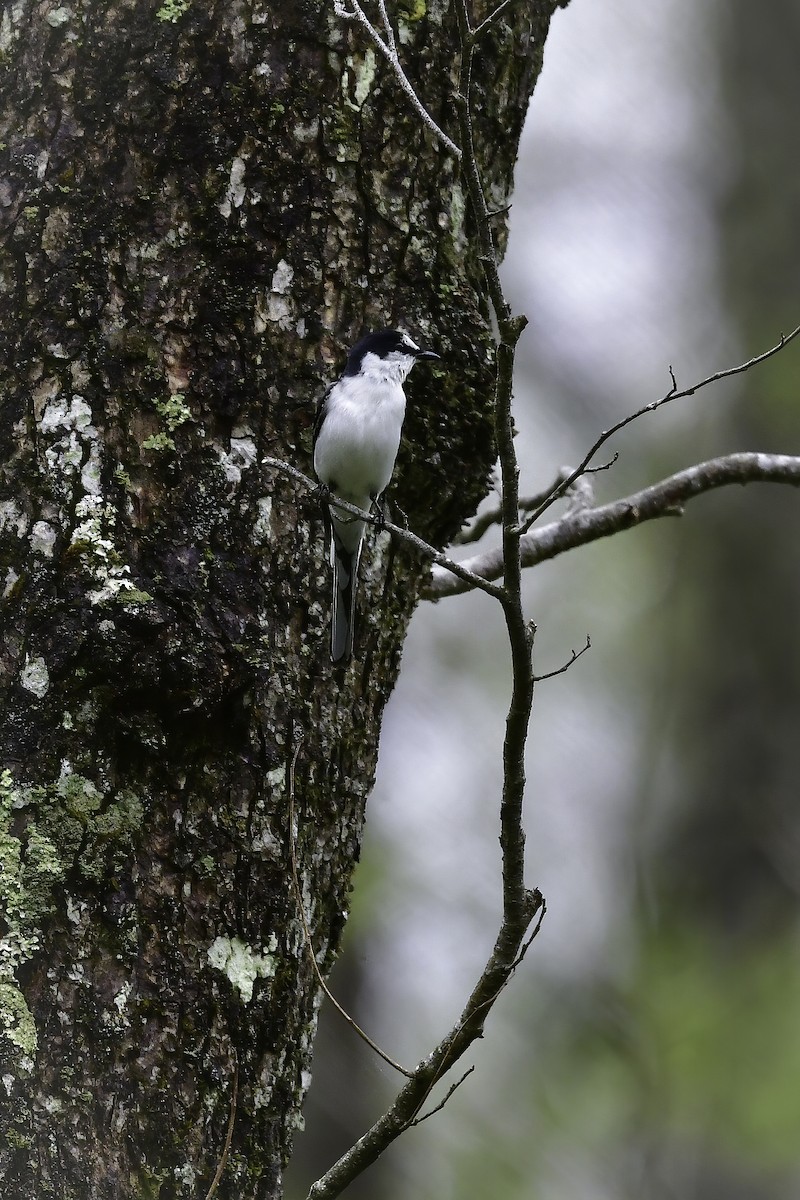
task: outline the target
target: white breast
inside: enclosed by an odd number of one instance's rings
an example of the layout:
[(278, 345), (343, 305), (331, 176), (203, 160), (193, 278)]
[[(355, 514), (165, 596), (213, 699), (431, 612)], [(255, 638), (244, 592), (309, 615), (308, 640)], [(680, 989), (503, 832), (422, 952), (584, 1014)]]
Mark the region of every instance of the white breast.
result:
[(405, 409), (405, 396), (400, 381), (359, 375), (341, 379), (334, 387), (328, 397), (325, 418), (315, 446), (314, 465), (318, 477), (345, 500), (367, 509), (372, 498), (379, 496), (386, 488), (391, 478), (399, 445)]

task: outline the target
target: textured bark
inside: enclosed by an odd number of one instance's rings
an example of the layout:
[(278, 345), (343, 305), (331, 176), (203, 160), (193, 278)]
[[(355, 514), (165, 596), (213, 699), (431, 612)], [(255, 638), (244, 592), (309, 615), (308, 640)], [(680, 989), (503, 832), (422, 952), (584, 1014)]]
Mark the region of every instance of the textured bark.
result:
[[(359, 31), (344, 26), (320, 2), (258, 3), (17, 3), (5, 8), (1, 27), (0, 360), (0, 582), (3, 586), (0, 735), (0, 896), (6, 928), (0, 947), (0, 1191), (9, 1200), (203, 1196), (223, 1150), (236, 1062), (239, 1087), (231, 1155), (218, 1196), (276, 1198), (307, 1083), (318, 998), (290, 885), (287, 814), (288, 768), (301, 735), (295, 786), (297, 857), (318, 959), (327, 969), (338, 947), (377, 749), (379, 725), (425, 565), (382, 535), (365, 553), (356, 661), (338, 674), (327, 661), (328, 580), (320, 516), (308, 498), (258, 464), (266, 452), (308, 468), (314, 400), (361, 328), (399, 322), (444, 352), (447, 372), (413, 379), (396, 495), (415, 530), (441, 543), (474, 511), (492, 461), (487, 310), (456, 163), (433, 141)], [(489, 198), (501, 206), (508, 193), (518, 137), (554, 2), (516, 8), (485, 37), (476, 109)], [(451, 133), (455, 25), (442, 4), (401, 13), (402, 55), (428, 107)]]

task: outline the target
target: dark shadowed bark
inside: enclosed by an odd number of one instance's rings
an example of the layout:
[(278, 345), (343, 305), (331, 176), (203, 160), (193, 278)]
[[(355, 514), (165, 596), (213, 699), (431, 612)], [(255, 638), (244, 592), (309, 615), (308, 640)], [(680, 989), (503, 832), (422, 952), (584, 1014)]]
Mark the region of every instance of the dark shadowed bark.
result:
[[(344, 25), (317, 0), (282, 3), (66, 3), (60, 6), (17, 0), (1, 22), (0, 240), (0, 588), (3, 592), (0, 724), (0, 1192), (9, 1200), (204, 1196), (223, 1150), (235, 1078), (238, 1088), (231, 1152), (218, 1196), (277, 1198), (309, 1073), (318, 997), (292, 892), (287, 811), (290, 765), (296, 750), (295, 831), (300, 878), (318, 961), (327, 969), (338, 947), (377, 751), (379, 725), (426, 564), (382, 533), (364, 554), (355, 661), (343, 672), (327, 662), (328, 577), (319, 512), (292, 482), (260, 465), (268, 453), (308, 469), (314, 401), (361, 329), (400, 323), (442, 351), (445, 369), (413, 379), (395, 494), (417, 532), (440, 544), (475, 510), (493, 459), (487, 306), (456, 161), (427, 132), (361, 31)], [(517, 142), (554, 1), (512, 7), (484, 38), (476, 69), (476, 129), (490, 202), (506, 201)], [(427, 108), (454, 135), (455, 17), (440, 3), (400, 13), (401, 54)]]

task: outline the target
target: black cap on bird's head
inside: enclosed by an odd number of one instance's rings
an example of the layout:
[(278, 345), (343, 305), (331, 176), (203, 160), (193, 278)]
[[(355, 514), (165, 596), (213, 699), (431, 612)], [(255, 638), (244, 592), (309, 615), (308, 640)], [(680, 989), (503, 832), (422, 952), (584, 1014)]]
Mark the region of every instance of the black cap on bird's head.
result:
[(354, 346), (349, 354), (344, 375), (349, 376), (356, 375), (360, 372), (364, 358), (369, 353), (380, 359), (388, 359), (393, 355), (406, 357), (415, 361), (421, 359), (440, 359), (439, 355), (433, 351), (421, 349), (405, 331), (394, 329), (384, 329), (364, 335)]

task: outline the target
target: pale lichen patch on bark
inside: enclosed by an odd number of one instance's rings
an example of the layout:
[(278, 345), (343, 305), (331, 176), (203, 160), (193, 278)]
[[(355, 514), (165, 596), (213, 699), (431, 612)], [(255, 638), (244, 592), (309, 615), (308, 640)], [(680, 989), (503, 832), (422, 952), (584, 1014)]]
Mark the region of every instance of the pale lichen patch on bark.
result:
[(243, 1001), (248, 1004), (252, 999), (254, 985), (257, 978), (268, 978), (274, 975), (276, 967), (274, 952), (277, 948), (277, 939), (273, 933), (269, 939), (267, 946), (259, 954), (238, 937), (229, 938), (222, 936), (217, 936), (207, 950), (207, 957), (212, 967), (226, 975), (230, 982), (238, 991)]
[(20, 673), (19, 682), (22, 687), (40, 699), (44, 697), (48, 691), (50, 686), (49, 672), (43, 657), (39, 656), (32, 659), (28, 657)]
[(244, 182), (246, 163), (243, 157), (236, 155), (232, 161), (227, 189), (224, 199), (218, 206), (220, 212), (226, 219), (230, 218), (233, 208), (238, 208), (242, 206), (246, 193)]

